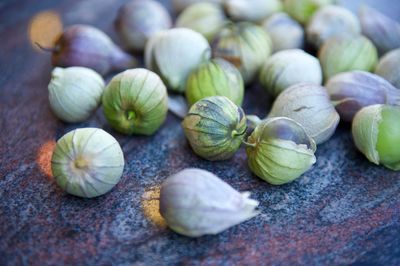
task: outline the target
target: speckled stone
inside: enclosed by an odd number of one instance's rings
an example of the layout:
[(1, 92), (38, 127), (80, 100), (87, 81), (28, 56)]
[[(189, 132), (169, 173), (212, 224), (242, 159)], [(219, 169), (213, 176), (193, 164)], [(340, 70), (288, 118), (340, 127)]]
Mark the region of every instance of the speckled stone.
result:
[[(50, 110), (47, 98), (47, 88), (51, 70), (49, 54), (36, 52), (30, 45), (26, 32), (30, 18), (40, 10), (51, 9), (61, 12), (64, 24), (87, 23), (97, 25), (115, 38), (111, 23), (122, 1), (57, 1), (43, 0), (36, 4), (26, 1), (10, 1), (0, 4), (0, 35), (1, 39), (0, 82), (0, 265), (151, 265), (174, 264), (203, 265), (341, 265), (345, 264), (364, 265), (400, 265), (400, 174), (369, 163), (354, 147), (348, 125), (341, 125), (332, 139), (317, 148), (317, 162), (313, 168), (294, 182), (283, 186), (272, 186), (252, 175), (247, 167), (245, 151), (241, 149), (232, 159), (222, 162), (208, 162), (197, 157), (189, 148), (180, 125), (181, 120), (170, 114), (162, 128), (152, 137), (124, 136), (113, 131), (106, 123), (101, 109), (86, 123), (67, 125), (57, 120)], [(254, 199), (259, 200), (261, 214), (216, 236), (209, 236), (193, 239), (181, 236), (168, 229), (158, 213), (158, 191), (161, 183), (167, 176), (187, 167), (197, 167), (212, 171), (239, 191), (251, 191)], [(49, 163), (56, 140), (72, 129), (88, 126), (104, 128), (119, 140), (125, 154), (126, 166), (121, 181), (109, 194), (93, 199), (82, 199), (67, 194), (60, 189), (52, 178)], [(245, 110), (248, 114), (266, 115), (272, 101), (258, 85), (246, 89)], [(86, 12), (89, 7), (96, 15)]]

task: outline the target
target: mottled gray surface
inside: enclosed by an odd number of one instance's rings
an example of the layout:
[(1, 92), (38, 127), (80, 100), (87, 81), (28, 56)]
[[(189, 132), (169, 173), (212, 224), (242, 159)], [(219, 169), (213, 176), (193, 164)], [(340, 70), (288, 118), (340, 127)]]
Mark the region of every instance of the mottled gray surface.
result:
[[(277, 265), (312, 264), (400, 265), (400, 174), (371, 164), (354, 148), (349, 131), (349, 125), (342, 125), (330, 141), (318, 147), (318, 161), (313, 169), (291, 184), (280, 186), (271, 186), (252, 175), (247, 168), (245, 152), (241, 150), (229, 161), (212, 163), (200, 159), (194, 155), (188, 146), (177, 118), (171, 114), (162, 128), (153, 137), (123, 136), (114, 132), (106, 125), (101, 108), (88, 123), (66, 125), (57, 120), (50, 111), (47, 96), (47, 86), (51, 70), (49, 55), (33, 50), (26, 35), (30, 18), (40, 10), (52, 9), (61, 13), (65, 24), (88, 23), (98, 26), (115, 37), (111, 23), (117, 8), (123, 1), (30, 1), (10, 1), (0, 6), (0, 34), (1, 40), (0, 85), (0, 265), (52, 265), (69, 264), (102, 265), (119, 264), (123, 265), (188, 264), (222, 265), (243, 264), (249, 265), (272, 264)], [(261, 215), (219, 235), (192, 239), (177, 235), (166, 228), (157, 211), (157, 187), (168, 175), (186, 167), (198, 167), (212, 171), (237, 189), (252, 192), (254, 198), (260, 201)], [(121, 181), (110, 193), (95, 199), (82, 199), (68, 195), (58, 188), (51, 176), (49, 162), (55, 141), (70, 129), (94, 125), (103, 128), (114, 135), (120, 142), (126, 158), (126, 167)], [(271, 103), (266, 94), (256, 85), (246, 91), (245, 112), (265, 115)]]

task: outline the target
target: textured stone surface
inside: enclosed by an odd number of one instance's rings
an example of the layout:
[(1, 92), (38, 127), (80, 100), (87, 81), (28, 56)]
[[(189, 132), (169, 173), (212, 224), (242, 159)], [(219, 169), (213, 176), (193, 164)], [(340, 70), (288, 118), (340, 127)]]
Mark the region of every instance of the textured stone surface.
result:
[[(123, 136), (112, 131), (105, 121), (101, 109), (86, 123), (67, 125), (57, 120), (50, 111), (47, 96), (47, 87), (51, 70), (49, 55), (33, 49), (28, 39), (27, 30), (31, 17), (43, 10), (51, 9), (60, 14), (65, 24), (86, 23), (96, 25), (110, 34), (116, 40), (111, 23), (118, 7), (123, 1), (53, 1), (19, 1), (5, 1), (0, 4), (0, 35), (1, 39), (0, 78), (0, 265), (50, 265), (71, 264), (101, 265), (118, 264), (131, 265), (179, 264), (230, 265), (234, 263), (250, 265), (261, 264), (289, 265), (296, 264), (323, 264), (327, 265), (348, 264), (400, 265), (400, 174), (371, 164), (358, 153), (352, 143), (348, 125), (341, 125), (334, 137), (328, 142), (318, 147), (318, 161), (312, 169), (293, 183), (282, 186), (271, 186), (252, 175), (247, 168), (245, 153), (242, 148), (230, 161), (212, 163), (200, 159), (193, 154), (184, 138), (179, 119), (171, 114), (162, 128), (153, 137)], [(238, 190), (252, 192), (255, 199), (259, 200), (262, 214), (219, 235), (192, 239), (175, 234), (167, 228), (158, 213), (157, 193), (160, 183), (169, 175), (186, 167), (198, 167), (212, 171)], [(98, 126), (111, 133), (119, 140), (126, 158), (126, 167), (121, 181), (110, 193), (95, 199), (82, 199), (68, 195), (57, 186), (51, 176), (49, 160), (57, 139), (75, 127)], [(265, 115), (272, 101), (258, 86), (246, 90), (245, 112)], [(392, 12), (399, 11), (398, 4), (391, 1), (380, 1), (396, 5)]]

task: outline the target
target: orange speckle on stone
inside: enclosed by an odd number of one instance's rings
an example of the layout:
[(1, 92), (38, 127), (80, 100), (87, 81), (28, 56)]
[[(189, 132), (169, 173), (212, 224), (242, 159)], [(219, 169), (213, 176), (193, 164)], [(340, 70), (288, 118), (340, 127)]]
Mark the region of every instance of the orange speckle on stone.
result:
[(159, 227), (166, 227), (166, 225), (165, 221), (161, 215), (159, 211), (160, 186), (153, 186), (148, 188), (147, 188), (143, 194), (142, 197), (141, 203), (143, 212), (146, 218), (146, 219), (150, 220), (153, 224)]
[(36, 158), (36, 162), (38, 166), (42, 173), (43, 173), (50, 179), (52, 179), (51, 162), (51, 158), (56, 145), (56, 143), (54, 140), (50, 140), (46, 142), (39, 148)]

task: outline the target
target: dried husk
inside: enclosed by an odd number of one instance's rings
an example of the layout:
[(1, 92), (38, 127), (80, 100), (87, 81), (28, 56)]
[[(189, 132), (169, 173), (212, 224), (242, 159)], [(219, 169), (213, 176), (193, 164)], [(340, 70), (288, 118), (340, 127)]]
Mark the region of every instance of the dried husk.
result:
[(364, 107), (377, 104), (400, 105), (400, 91), (391, 85), (389, 82), (377, 75), (363, 71), (352, 71), (338, 74), (334, 76), (326, 83), (326, 87), (332, 101), (341, 118), (341, 120), (351, 122), (358, 111)]
[(191, 237), (199, 237), (205, 235), (214, 235), (222, 232), (229, 228), (252, 218), (259, 213), (255, 210), (259, 203), (255, 200), (249, 198), (250, 193), (246, 192), (241, 193), (237, 191), (213, 174), (207, 171), (199, 169), (189, 168), (181, 171), (167, 178), (162, 184), (160, 194), (160, 212), (170, 228), (180, 234)]
[(363, 5), (360, 10), (360, 18), (362, 30), (362, 33), (370, 39), (374, 44), (377, 48), (380, 54), (383, 54), (389, 51), (400, 47), (400, 23), (397, 21), (390, 18), (376, 10), (370, 7)]
[(111, 39), (102, 31), (94, 27), (87, 25), (73, 25), (66, 28), (59, 38), (56, 41), (52, 56), (52, 64), (55, 66), (65, 67), (76, 66), (80, 66), (90, 68), (102, 75), (105, 75), (111, 72), (124, 70), (136, 66), (137, 62), (134, 57), (126, 53), (113, 43)]

